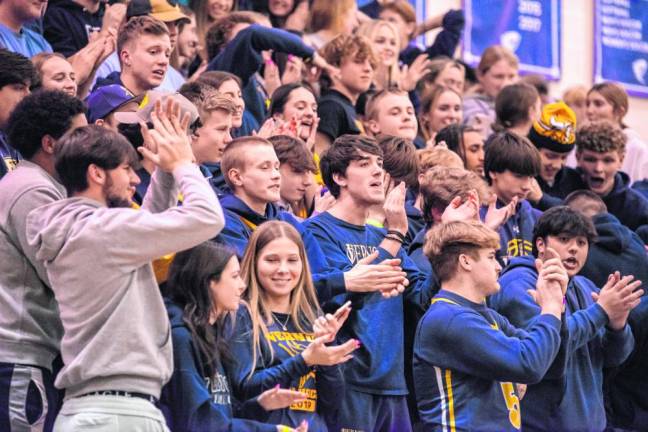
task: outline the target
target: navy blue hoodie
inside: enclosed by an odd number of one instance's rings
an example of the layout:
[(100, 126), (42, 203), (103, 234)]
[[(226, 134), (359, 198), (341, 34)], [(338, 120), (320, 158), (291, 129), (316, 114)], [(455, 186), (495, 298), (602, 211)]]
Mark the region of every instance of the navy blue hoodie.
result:
[[(533, 208), (527, 200), (522, 200), (518, 203), (516, 213), (508, 219), (506, 223), (499, 228), (498, 232), (500, 236), (501, 247), (500, 252), (501, 256), (509, 258), (528, 255), (532, 254), (533, 229), (537, 221), (542, 213), (538, 210)], [(487, 212), (488, 208), (484, 206), (480, 211), (480, 216), (483, 220)], [(498, 200), (496, 204), (498, 208), (502, 207), (503, 203)]]
[(550, 185), (539, 176), (535, 177), (543, 193), (542, 198), (536, 203), (532, 203), (534, 207), (542, 211), (545, 211), (552, 207), (561, 205), (563, 200), (572, 190), (569, 189), (570, 185), (582, 182), (579, 172), (577, 170), (564, 166), (557, 173), (554, 179), (554, 183)]
[[(592, 300), (591, 293), (600, 291), (589, 279), (576, 275), (569, 282), (566, 295), (566, 362), (565, 373), (561, 376), (547, 376), (540, 383), (529, 386), (522, 402), (523, 430), (566, 431), (601, 431), (607, 426), (603, 398), (603, 368), (618, 366), (627, 358), (634, 346), (634, 339), (629, 326), (617, 332), (606, 329), (608, 317), (602, 308)], [(490, 306), (508, 319), (514, 325), (520, 328), (527, 328), (538, 320), (540, 309), (528, 293), (528, 289), (535, 289), (537, 275), (534, 256), (526, 256), (513, 259), (500, 278), (501, 290), (488, 299)]]
[[(628, 175), (622, 171), (618, 171), (615, 176), (614, 185), (612, 191), (602, 198), (609, 212), (618, 218), (620, 222), (635, 231), (642, 226), (648, 224), (648, 200), (638, 191), (630, 187), (630, 179)], [(583, 189), (588, 189), (587, 185), (582, 179), (582, 171), (574, 170), (578, 175), (570, 175), (560, 179), (560, 185), (558, 185), (565, 195), (576, 190)]]
[(606, 370), (606, 383), (605, 390), (606, 406), (608, 417), (608, 426), (614, 426), (629, 430), (645, 430), (648, 423), (648, 370), (648, 327), (648, 296), (644, 295), (639, 305), (630, 312), (628, 323), (632, 330), (635, 341), (635, 347), (632, 353), (620, 367)]
[[(411, 311), (412, 317), (421, 316), (427, 308), (432, 295), (431, 283), (401, 249), (396, 258), (401, 259), (401, 267), (407, 274), (409, 285), (403, 295), (385, 299), (380, 292), (348, 294), (339, 295), (330, 300), (332, 304), (341, 304), (348, 300), (354, 302), (351, 314), (338, 334), (341, 344), (352, 338), (359, 339), (362, 343), (362, 347), (354, 352), (354, 358), (345, 364), (344, 370), (345, 380), (349, 388), (355, 391), (377, 395), (394, 396), (403, 396), (408, 393), (404, 377), (404, 307)], [(386, 230), (367, 225), (361, 226), (351, 224), (335, 217), (327, 211), (303, 222), (306, 230), (311, 233), (318, 242), (330, 267), (345, 271), (349, 270), (361, 259), (378, 249), (379, 255), (375, 262), (378, 263), (393, 256), (379, 246), (386, 234)]]
[(338, 269), (329, 266), (317, 241), (304, 228), (290, 212), (280, 211), (275, 204), (270, 203), (266, 204), (266, 211), (265, 215), (260, 215), (251, 209), (240, 199), (231, 193), (220, 198), (220, 202), (225, 214), (225, 227), (215, 239), (220, 242), (229, 245), (235, 249), (239, 257), (243, 256), (253, 230), (260, 224), (270, 220), (280, 220), (291, 224), (301, 234), (305, 248), (319, 300), (323, 303), (334, 295), (346, 292), (343, 272)]
[(641, 193), (634, 189), (630, 188), (630, 178), (626, 173), (618, 171), (616, 175), (614, 187), (610, 193), (603, 198), (609, 212), (617, 217), (619, 221), (634, 231), (644, 225), (648, 225), (648, 200)]
[[(185, 432), (222, 431), (232, 432), (241, 431), (276, 432), (277, 426), (270, 424), (264, 424), (256, 421), (233, 418), (232, 400), (229, 382), (221, 362), (215, 365), (216, 375), (212, 378), (206, 376), (199, 352), (192, 339), (191, 332), (184, 322), (182, 308), (167, 299), (165, 303), (171, 324), (174, 365), (174, 370), (170, 381), (163, 387), (160, 401), (161, 409), (165, 416), (170, 429), (174, 432)], [(265, 417), (269, 415), (254, 399), (242, 405), (248, 416)]]
[(414, 349), (414, 379), (420, 415), (424, 426), (421, 430), (457, 430), (504, 431), (519, 430), (526, 412), (520, 413), (520, 401), (514, 383), (537, 383), (546, 373), (559, 351), (561, 320), (548, 314), (542, 315), (525, 331), (514, 327), (503, 317), (483, 304), (478, 304), (456, 294), (442, 289), (434, 298), (430, 307), (421, 320), (417, 330)]
[(590, 245), (587, 260), (579, 274), (589, 279), (598, 287), (604, 286), (609, 275), (617, 270), (623, 275), (634, 275), (636, 279), (644, 282), (642, 287), (645, 291), (648, 286), (648, 258), (643, 242), (637, 234), (622, 224), (614, 215), (606, 213), (594, 216), (592, 220), (598, 235), (597, 241)]
[(85, 8), (72, 0), (50, 0), (44, 16), (43, 24), (44, 28), (44, 36), (51, 45), (53, 50), (62, 54), (66, 57), (70, 57), (83, 48), (88, 44), (88, 34), (92, 31), (100, 31), (102, 26), (102, 21), (105, 8), (105, 3), (101, 2), (98, 11), (92, 14), (85, 10)]
[[(270, 389), (276, 385), (305, 393), (308, 397), (306, 401), (284, 409), (272, 411), (267, 421), (271, 423), (289, 425), (296, 428), (304, 419), (309, 422), (309, 431), (327, 431), (327, 418), (334, 419), (339, 408), (340, 400), (339, 395), (344, 393), (344, 380), (339, 366), (325, 367), (321, 366), (311, 367), (306, 365), (301, 353), (314, 339), (313, 333), (300, 331), (287, 314), (274, 313), (275, 319), (268, 326), (268, 334), (264, 338), (262, 334), (261, 352), (257, 354), (257, 358), (254, 373), (250, 376), (253, 359), (251, 318), (247, 308), (241, 307), (238, 311), (232, 344), (232, 352), (237, 361), (234, 365), (230, 374), (235, 393), (239, 399), (244, 400)], [(269, 351), (269, 343), (272, 347), (273, 355)]]
[(258, 124), (262, 124), (268, 114), (265, 101), (268, 96), (255, 77), (263, 63), (261, 51), (270, 50), (295, 55), (304, 59), (311, 58), (315, 52), (296, 35), (280, 29), (267, 28), (254, 24), (239, 32), (208, 65), (207, 71), (215, 70), (226, 71), (238, 76), (244, 82), (242, 91), (245, 102), (246, 108), (254, 117)]

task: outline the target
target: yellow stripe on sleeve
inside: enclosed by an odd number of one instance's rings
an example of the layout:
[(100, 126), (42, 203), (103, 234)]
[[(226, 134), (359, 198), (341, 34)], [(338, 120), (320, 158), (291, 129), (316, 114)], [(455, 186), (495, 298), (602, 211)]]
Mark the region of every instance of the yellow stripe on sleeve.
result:
[(454, 411), (454, 402), (452, 389), (451, 374), (451, 369), (446, 369), (445, 373), (446, 387), (448, 402), (449, 419), (450, 427), (451, 432), (456, 432), (455, 416)]

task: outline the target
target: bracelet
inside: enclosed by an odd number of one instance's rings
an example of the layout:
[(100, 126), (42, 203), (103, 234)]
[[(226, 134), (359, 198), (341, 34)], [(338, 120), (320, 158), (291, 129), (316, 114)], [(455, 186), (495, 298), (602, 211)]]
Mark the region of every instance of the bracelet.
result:
[(389, 234), (384, 237), (384, 238), (390, 240), (391, 240), (398, 243), (402, 245), (405, 242), (400, 238)]
[(388, 230), (387, 233), (387, 235), (394, 235), (400, 239), (402, 244), (403, 243), (404, 243), (406, 239), (406, 236), (400, 232), (396, 230)]

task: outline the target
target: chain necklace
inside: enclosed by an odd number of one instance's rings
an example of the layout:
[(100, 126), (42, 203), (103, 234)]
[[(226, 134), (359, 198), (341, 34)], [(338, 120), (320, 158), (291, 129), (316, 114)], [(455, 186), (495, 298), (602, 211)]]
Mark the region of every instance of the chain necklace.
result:
[(274, 312), (271, 312), (274, 320), (277, 324), (279, 324), (284, 331), (287, 331), (287, 325), (290, 319), (290, 315), (287, 316), (285, 322), (281, 322), (281, 321)]

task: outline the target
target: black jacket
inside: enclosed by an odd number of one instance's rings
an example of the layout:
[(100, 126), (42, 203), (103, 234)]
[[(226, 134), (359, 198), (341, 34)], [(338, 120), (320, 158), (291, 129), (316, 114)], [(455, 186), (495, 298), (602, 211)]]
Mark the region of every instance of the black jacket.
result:
[(103, 16), (105, 9), (104, 3), (100, 3), (100, 7), (96, 13), (92, 14), (86, 11), (83, 7), (71, 0), (50, 0), (47, 10), (44, 17), (44, 36), (52, 46), (53, 50), (62, 54), (67, 57), (73, 55), (88, 44), (88, 34), (93, 31), (97, 31), (101, 30)]

